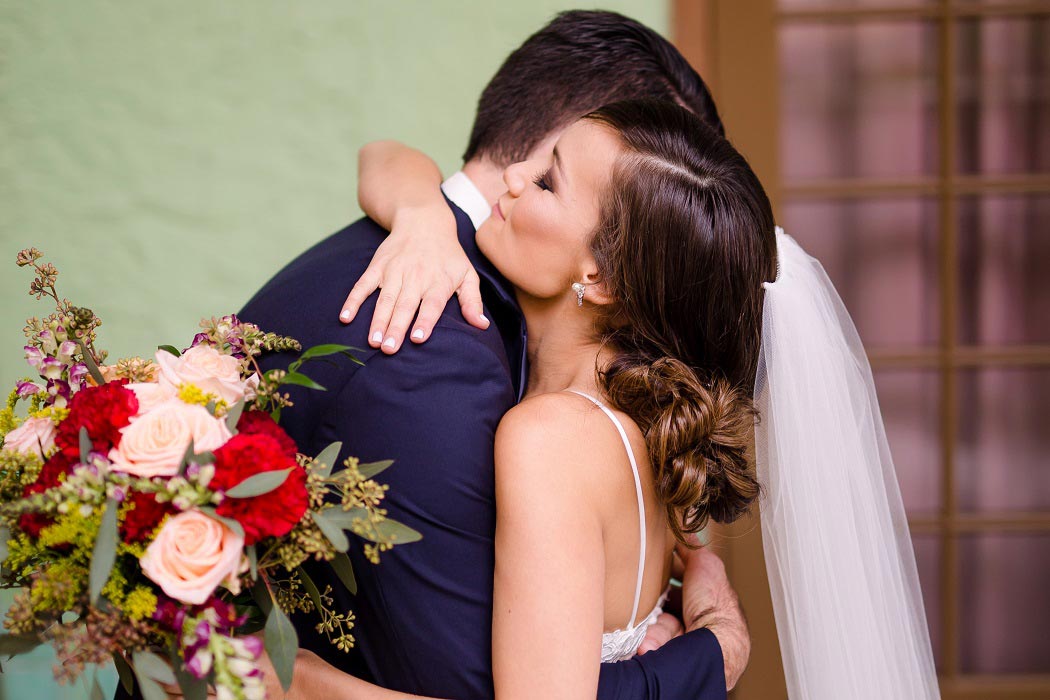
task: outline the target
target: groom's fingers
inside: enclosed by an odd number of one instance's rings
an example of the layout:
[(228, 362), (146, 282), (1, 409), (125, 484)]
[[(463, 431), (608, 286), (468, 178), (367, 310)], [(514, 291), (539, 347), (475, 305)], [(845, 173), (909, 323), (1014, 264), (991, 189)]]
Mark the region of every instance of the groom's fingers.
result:
[(374, 260), (369, 266), (351, 290), (344, 303), (339, 316), (341, 322), (346, 323), (353, 321), (365, 300), (380, 286), (382, 280), (381, 273)]
[(408, 329), (419, 308), (422, 290), (415, 278), (409, 278), (403, 286), (393, 307), (389, 322), (386, 328), (381, 350), (386, 354), (395, 354), (401, 347)]
[(456, 290), (464, 319), (473, 326), (483, 330), (489, 327), (489, 320), (485, 317), (483, 312), (484, 308), (480, 288), (480, 278), (472, 267), (467, 273), (460, 287)]

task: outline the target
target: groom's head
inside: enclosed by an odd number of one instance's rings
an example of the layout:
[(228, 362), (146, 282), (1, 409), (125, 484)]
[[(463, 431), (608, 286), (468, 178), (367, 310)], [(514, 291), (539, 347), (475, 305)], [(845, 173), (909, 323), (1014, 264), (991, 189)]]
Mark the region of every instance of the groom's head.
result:
[(524, 42), (505, 61), (482, 93), (464, 160), (488, 160), (501, 167), (526, 159), (538, 146), (583, 115), (617, 100), (648, 98), (671, 100), (691, 110), (722, 134), (724, 130), (706, 84), (668, 40), (638, 22), (609, 11), (564, 11)]

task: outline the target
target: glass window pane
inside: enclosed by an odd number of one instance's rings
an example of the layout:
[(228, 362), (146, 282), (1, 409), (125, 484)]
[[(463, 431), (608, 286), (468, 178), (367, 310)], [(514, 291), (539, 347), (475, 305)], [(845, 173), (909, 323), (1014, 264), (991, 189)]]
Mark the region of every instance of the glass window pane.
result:
[(960, 372), (958, 377), (959, 427), (956, 443), (955, 470), (959, 510), (971, 512), (992, 511), (1036, 511), (1050, 509), (1050, 469), (1047, 464), (1050, 453), (1050, 433), (1047, 429), (1047, 417), (1050, 413), (1050, 368), (985, 368)]
[(1050, 173), (1050, 64), (1050, 17), (1024, 17), (968, 19), (959, 21), (957, 28), (957, 86), (958, 138), (955, 150), (960, 173), (980, 174)]
[(913, 543), (925, 610), (936, 666), (940, 670), (942, 655), (942, 612), (940, 561), (942, 548), (940, 538), (934, 535), (920, 535), (913, 538)]
[(1050, 607), (1047, 603), (1047, 582), (1050, 578), (1050, 534), (994, 534), (990, 533), (960, 538), (959, 603), (960, 654), (961, 670), (965, 673), (997, 674), (1008, 673), (1048, 673), (1050, 668)]
[(783, 207), (783, 225), (811, 255), (820, 260), (850, 312), (867, 348), (931, 346), (937, 343), (939, 327), (937, 244), (937, 209), (934, 201), (922, 199), (879, 199), (852, 201), (798, 201)]
[(782, 171), (786, 182), (815, 178), (915, 176), (934, 173), (937, 167), (936, 62), (937, 39), (932, 23), (914, 22), (869, 22), (854, 24), (789, 24), (780, 31), (781, 109), (780, 131)]
[(1047, 273), (1050, 262), (1050, 194), (970, 197), (960, 199), (958, 218), (959, 238), (959, 342), (965, 344), (1050, 344), (1050, 278)]
[(875, 370), (874, 374), (877, 393), (897, 476), (908, 515), (936, 515), (941, 510), (941, 458), (939, 416), (940, 374), (934, 370), (892, 369)]

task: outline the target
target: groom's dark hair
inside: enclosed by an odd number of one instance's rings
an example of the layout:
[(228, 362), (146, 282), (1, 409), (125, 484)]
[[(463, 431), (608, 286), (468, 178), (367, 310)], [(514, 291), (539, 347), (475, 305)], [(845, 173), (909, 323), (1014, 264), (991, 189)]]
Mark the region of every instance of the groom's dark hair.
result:
[(528, 39), (508, 57), (481, 94), (464, 161), (484, 157), (503, 167), (522, 160), (553, 131), (564, 128), (580, 117), (616, 100), (649, 98), (670, 100), (688, 109), (722, 135), (724, 129), (706, 84), (673, 45), (653, 30), (632, 19), (611, 11), (564, 11)]

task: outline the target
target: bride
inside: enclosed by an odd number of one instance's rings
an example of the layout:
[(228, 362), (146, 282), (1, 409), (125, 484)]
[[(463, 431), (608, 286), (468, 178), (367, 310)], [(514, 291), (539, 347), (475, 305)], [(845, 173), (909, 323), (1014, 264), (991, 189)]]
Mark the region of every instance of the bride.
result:
[[(504, 417), (496, 437), (497, 530), (493, 620), (493, 672), (497, 698), (595, 698), (599, 662), (632, 657), (662, 608), (675, 544), (690, 544), (709, 521), (730, 522), (749, 510), (761, 493), (767, 565), (791, 698), (934, 698), (938, 692), (910, 540), (866, 359), (848, 316), (818, 263), (778, 228), (762, 186), (744, 158), (688, 111), (670, 103), (635, 101), (612, 104), (582, 118), (562, 134), (548, 159), (514, 164), (503, 174), (507, 189), (477, 233), (477, 246), (514, 287), (528, 327), (529, 376), (525, 399)], [(418, 154), (386, 145), (383, 188), (373, 173), (362, 184), (364, 210), (388, 228), (399, 205), (439, 197), (440, 173)], [(304, 652), (302, 674), (332, 695), (367, 698), (404, 697), (340, 673)], [(400, 244), (431, 233), (394, 231)]]

